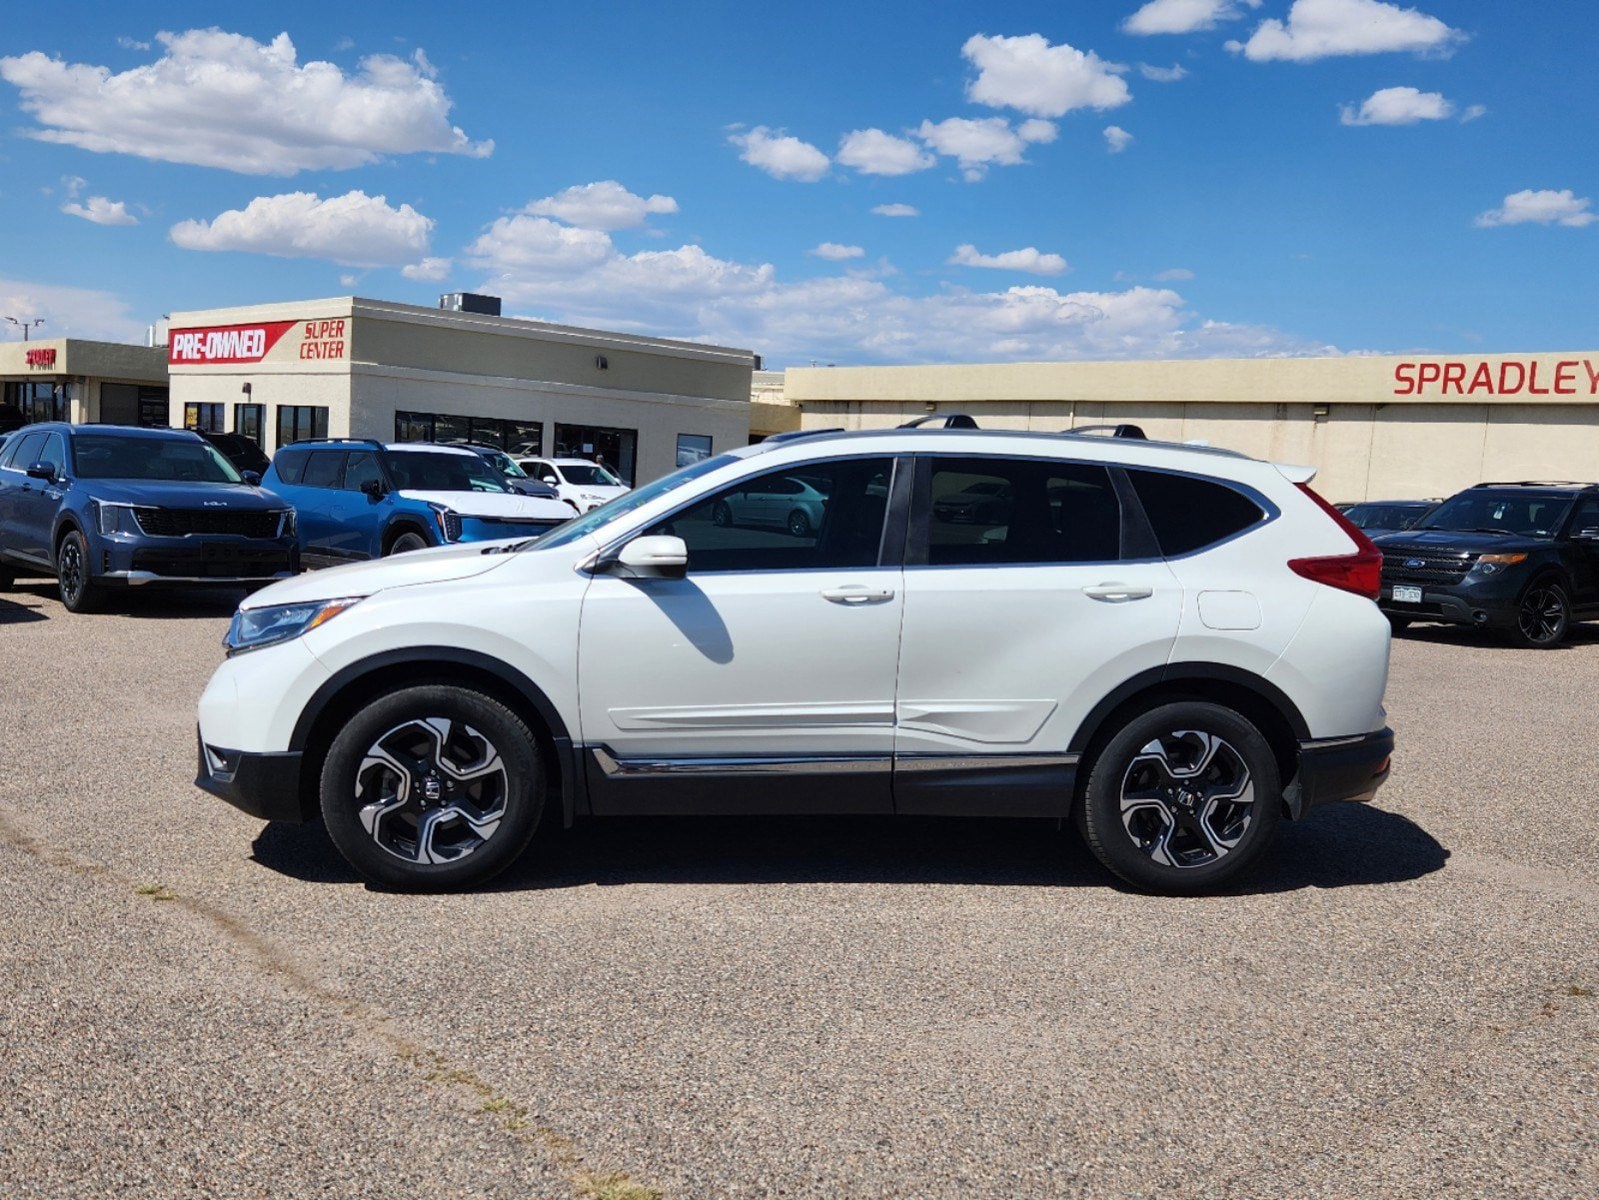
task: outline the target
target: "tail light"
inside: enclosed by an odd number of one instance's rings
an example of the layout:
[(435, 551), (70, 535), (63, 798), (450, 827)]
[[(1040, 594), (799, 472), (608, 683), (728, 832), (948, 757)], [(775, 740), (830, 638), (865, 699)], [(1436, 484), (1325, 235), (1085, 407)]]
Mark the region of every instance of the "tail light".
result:
[(1305, 483), (1298, 483), (1297, 487), (1339, 526), (1350, 537), (1356, 548), (1353, 554), (1292, 559), (1287, 564), (1295, 573), (1312, 581), (1351, 592), (1375, 601), (1380, 595), (1382, 556), (1380, 551), (1363, 532)]

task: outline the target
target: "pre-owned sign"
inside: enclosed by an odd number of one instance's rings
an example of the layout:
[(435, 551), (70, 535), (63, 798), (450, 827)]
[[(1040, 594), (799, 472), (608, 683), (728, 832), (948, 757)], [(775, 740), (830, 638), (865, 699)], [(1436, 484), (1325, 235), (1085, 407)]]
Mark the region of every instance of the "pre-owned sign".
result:
[(308, 361), (343, 360), (347, 355), (347, 318), (333, 318), (302, 321), (265, 322), (251, 325), (180, 329), (172, 331), (169, 340), (169, 365), (282, 363), (299, 360)]
[(1576, 395), (1599, 396), (1599, 363), (1589, 359), (1559, 361), (1551, 363), (1534, 360), (1507, 359), (1503, 360), (1449, 360), (1399, 363), (1395, 368), (1393, 394), (1402, 396), (1426, 394), (1431, 387), (1440, 395), (1484, 396), (1535, 395)]

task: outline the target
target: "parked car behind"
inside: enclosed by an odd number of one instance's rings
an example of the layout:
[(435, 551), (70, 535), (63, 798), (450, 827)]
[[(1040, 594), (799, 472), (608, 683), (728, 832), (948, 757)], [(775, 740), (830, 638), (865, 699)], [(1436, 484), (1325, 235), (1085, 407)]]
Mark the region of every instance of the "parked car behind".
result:
[[(458, 445), (476, 452), (498, 472), (513, 492), (517, 494), (548, 499), (562, 499), (556, 487), (530, 476), (510, 454), (496, 447), (473, 443), (446, 443), (450, 445)], [(578, 505), (569, 501), (562, 501), (569, 504), (574, 514), (578, 512)]]
[(514, 495), (501, 477), (479, 454), (466, 448), (422, 443), (384, 443), (360, 438), (297, 442), (278, 451), (263, 484), (287, 498), (297, 508), (300, 550), (307, 566), (335, 565), (450, 543), (535, 536), (573, 517), (571, 507), (559, 501)]
[(1396, 632), (1417, 621), (1471, 625), (1501, 634), (1518, 646), (1547, 649), (1563, 643), (1575, 621), (1599, 619), (1599, 485), (1588, 483), (1480, 483), (1445, 501), (1413, 528), (1374, 539), (1383, 555), (1381, 606)]
[(1390, 532), (1410, 528), (1438, 506), (1439, 500), (1373, 501), (1358, 502), (1338, 507), (1350, 522), (1370, 535), (1380, 532)]
[(299, 568), (294, 511), (284, 499), (247, 482), (217, 450), (192, 431), (41, 422), (12, 436), (0, 456), (0, 586), (11, 586), (18, 569), (57, 575), (62, 602), (72, 612), (94, 609), (112, 586), (172, 583), (249, 585), (289, 577)]
[[(1183, 892), (1219, 886), (1264, 854), (1281, 824), (1333, 801), (1369, 801), (1387, 776), (1393, 741), (1382, 706), (1390, 632), (1376, 605), (1380, 557), (1369, 541), (1305, 486), (1314, 470), (1273, 465), (1228, 452), (1085, 434), (907, 429), (781, 436), (687, 466), (524, 545), (442, 548), (287, 581), (246, 600), (226, 638), (229, 653), (200, 700), (199, 785), (262, 819), (323, 819), (334, 843), (361, 874), (391, 886), (427, 890), (475, 884), (513, 861), (537, 829), (580, 818), (648, 814), (932, 814), (1074, 819), (1104, 866), (1136, 887)], [(723, 525), (716, 514), (792, 479), (807, 479), (821, 506), (807, 534)], [(935, 505), (978, 484), (1003, 484), (1013, 497), (1002, 526), (934, 520)]]
[(532, 457), (520, 457), (515, 461), (528, 475), (554, 487), (562, 499), (569, 500), (582, 512), (588, 512), (631, 489), (602, 465), (581, 459)]
[(254, 440), (242, 434), (201, 432), (200, 436), (217, 448), (242, 475), (246, 472), (253, 472), (259, 481), (270, 465), (270, 459)]

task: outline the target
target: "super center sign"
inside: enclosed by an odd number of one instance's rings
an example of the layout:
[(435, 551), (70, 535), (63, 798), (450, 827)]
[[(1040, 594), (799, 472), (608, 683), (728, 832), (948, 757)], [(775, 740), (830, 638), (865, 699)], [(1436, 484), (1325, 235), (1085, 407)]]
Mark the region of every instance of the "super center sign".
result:
[(348, 354), (348, 318), (300, 320), (172, 330), (169, 339), (168, 365), (219, 365), (344, 360)]

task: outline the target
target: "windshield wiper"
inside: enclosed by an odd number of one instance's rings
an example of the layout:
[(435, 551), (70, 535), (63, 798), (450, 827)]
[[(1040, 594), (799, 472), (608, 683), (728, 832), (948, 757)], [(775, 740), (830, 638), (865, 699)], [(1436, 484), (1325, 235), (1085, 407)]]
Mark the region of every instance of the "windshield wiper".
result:
[(1507, 536), (1516, 536), (1516, 531), (1495, 527), (1477, 527), (1467, 531), (1472, 532), (1478, 532), (1496, 534)]
[(484, 555), (511, 553), (517, 552), (534, 542), (537, 538), (528, 538), (513, 543), (501, 545), (489, 545), (479, 552)]

